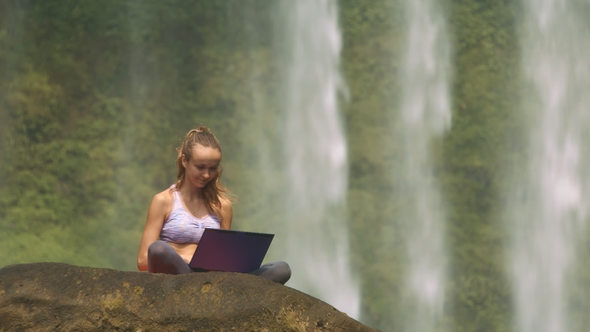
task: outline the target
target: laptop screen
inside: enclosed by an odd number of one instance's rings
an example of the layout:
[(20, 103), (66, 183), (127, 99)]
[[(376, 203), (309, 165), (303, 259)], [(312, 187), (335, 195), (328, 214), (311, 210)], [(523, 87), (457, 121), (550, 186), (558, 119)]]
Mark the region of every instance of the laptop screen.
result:
[(193, 270), (202, 271), (250, 272), (259, 268), (275, 234), (258, 233), (206, 228), (200, 240), (196, 250), (189, 265)]

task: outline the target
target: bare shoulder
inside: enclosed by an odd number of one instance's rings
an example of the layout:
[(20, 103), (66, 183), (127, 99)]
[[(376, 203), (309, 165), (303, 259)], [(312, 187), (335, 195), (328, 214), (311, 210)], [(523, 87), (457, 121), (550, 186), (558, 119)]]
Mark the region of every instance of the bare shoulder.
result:
[(229, 209), (231, 210), (232, 208), (232, 202), (229, 198), (225, 197), (220, 197), (220, 201), (221, 207), (222, 210)]
[(222, 229), (229, 229), (231, 228), (232, 218), (232, 203), (230, 199), (225, 197), (220, 197), (221, 210), (220, 208), (220, 210), (222, 223), (221, 226)]
[(173, 204), (173, 198), (172, 189), (168, 188), (154, 195), (152, 199), (151, 206), (153, 208), (155, 208), (159, 210), (161, 209), (165, 211), (170, 210)]

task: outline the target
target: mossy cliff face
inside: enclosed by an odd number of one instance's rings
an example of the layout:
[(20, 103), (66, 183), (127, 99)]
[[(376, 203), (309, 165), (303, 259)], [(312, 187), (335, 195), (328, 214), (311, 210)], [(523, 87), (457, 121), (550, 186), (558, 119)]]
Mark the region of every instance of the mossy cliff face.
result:
[(374, 331), (327, 304), (296, 290), (251, 275), (235, 273), (198, 273), (177, 276), (136, 272), (126, 272), (53, 263), (38, 263), (7, 266), (0, 270), (0, 331), (29, 330), (85, 330), (122, 330), (145, 331), (172, 330), (178, 331), (209, 330), (266, 331), (319, 331), (323, 330), (362, 331)]

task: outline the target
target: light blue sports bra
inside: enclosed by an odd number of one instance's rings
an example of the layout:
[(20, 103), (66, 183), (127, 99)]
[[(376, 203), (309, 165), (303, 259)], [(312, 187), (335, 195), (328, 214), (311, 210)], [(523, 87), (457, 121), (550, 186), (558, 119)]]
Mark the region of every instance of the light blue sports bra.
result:
[(160, 233), (160, 240), (175, 243), (199, 243), (201, 237), (205, 228), (211, 228), (220, 229), (220, 221), (218, 217), (210, 214), (202, 218), (198, 218), (191, 214), (185, 207), (177, 190), (174, 185), (170, 187), (173, 193), (173, 206), (171, 212), (165, 220)]

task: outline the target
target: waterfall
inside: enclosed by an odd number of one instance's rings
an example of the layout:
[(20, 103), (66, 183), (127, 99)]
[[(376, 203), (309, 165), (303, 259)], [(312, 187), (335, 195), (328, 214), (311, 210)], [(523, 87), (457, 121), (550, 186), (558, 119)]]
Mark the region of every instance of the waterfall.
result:
[(446, 279), (445, 220), (445, 211), (438, 183), (435, 178), (431, 153), (433, 140), (439, 139), (449, 127), (451, 120), (450, 97), (450, 42), (446, 30), (445, 17), (438, 1), (434, 0), (409, 0), (404, 3), (408, 24), (400, 80), (402, 86), (399, 121), (403, 124), (401, 128), (402, 153), (400, 162), (401, 168), (395, 170), (403, 186), (408, 203), (400, 214), (403, 225), (407, 264), (407, 269), (403, 292), (406, 313), (399, 315), (405, 319), (403, 325), (405, 331), (441, 331)]
[(507, 230), (512, 235), (508, 259), (516, 313), (516, 331), (572, 331), (569, 303), (576, 269), (582, 263), (576, 258), (579, 247), (588, 244), (588, 239), (583, 235), (588, 221), (589, 194), (590, 184), (588, 138), (590, 115), (590, 29), (587, 14), (590, 7), (580, 1), (570, 0), (524, 0), (523, 27), (521, 36), (523, 72), (526, 83), (526, 92), (524, 110), (530, 124), (527, 159), (525, 166), (519, 173), (515, 171), (507, 213)]
[(284, 91), (285, 97), (282, 105), (284, 114), (283, 146), (286, 178), (285, 209), (288, 221), (285, 226), (288, 242), (285, 258), (292, 267), (293, 275), (290, 285), (325, 301), (353, 317), (358, 317), (359, 303), (358, 290), (350, 271), (348, 259), (348, 225), (344, 209), (348, 178), (347, 149), (337, 98), (346, 92), (345, 83), (339, 69), (341, 44), (341, 35), (338, 23), (337, 1), (323, 0), (284, 1), (282, 11), (287, 14), (286, 27), (287, 38)]

